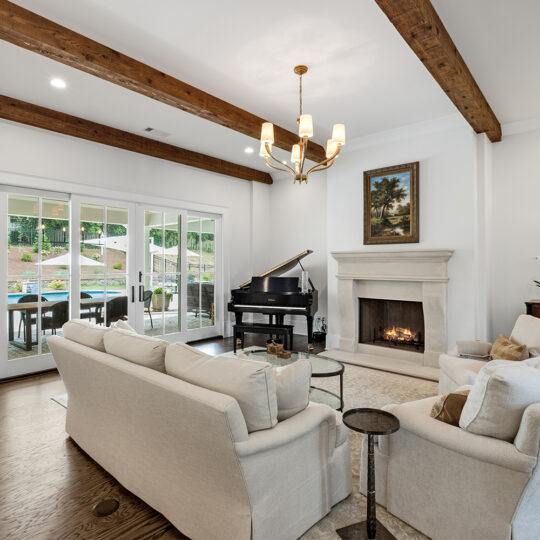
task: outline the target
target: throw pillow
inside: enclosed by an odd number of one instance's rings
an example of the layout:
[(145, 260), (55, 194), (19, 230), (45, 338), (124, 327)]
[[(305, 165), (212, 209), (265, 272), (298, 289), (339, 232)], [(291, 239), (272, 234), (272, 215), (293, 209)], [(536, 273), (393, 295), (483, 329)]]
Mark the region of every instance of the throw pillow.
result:
[(164, 358), (168, 342), (164, 340), (148, 336), (139, 335), (131, 331), (115, 328), (108, 331), (104, 338), (105, 351), (110, 354), (140, 365), (165, 373), (165, 365)]
[(195, 385), (199, 386), (234, 397), (237, 401), (243, 414), (249, 433), (271, 428), (277, 424), (277, 407), (276, 388), (273, 369), (269, 363), (249, 360), (226, 356), (214, 357), (187, 345), (182, 343), (174, 343), (167, 348), (165, 359), (166, 373)]
[(135, 329), (126, 321), (119, 319), (119, 320), (115, 322), (110, 325), (111, 328), (116, 328), (132, 332), (132, 333), (136, 333)]
[(456, 391), (439, 397), (439, 399), (433, 405), (430, 416), (438, 420), (454, 426), (459, 426), (459, 422), (462, 411), (468, 397), (470, 390), (458, 390)]
[(520, 315), (517, 320), (511, 334), (510, 338), (514, 343), (527, 345), (530, 356), (535, 357), (540, 356), (540, 318), (529, 315)]
[(474, 356), (483, 358), (489, 356), (491, 350), (492, 344), (488, 342), (466, 340), (456, 341), (458, 355), (463, 356)]
[(278, 421), (282, 421), (295, 415), (304, 410), (309, 403), (309, 396), (311, 377), (311, 363), (306, 359), (302, 359), (294, 362), (286, 366), (274, 368), (278, 411), (277, 416)]
[(523, 412), (528, 405), (540, 402), (540, 370), (524, 363), (509, 362), (504, 360), (495, 360), (487, 363), (479, 372), (462, 411), (459, 426), (467, 431), (481, 435), (489, 436), (508, 441), (512, 441), (518, 432)]
[(90, 322), (78, 319), (74, 319), (64, 324), (62, 328), (64, 338), (65, 338), (80, 344), (97, 350), (105, 353), (104, 337), (109, 331), (109, 329), (105, 327), (90, 323)]
[(491, 355), (492, 359), (499, 359), (515, 361), (524, 360), (522, 359), (528, 358), (528, 353), (526, 345), (519, 345), (513, 342), (502, 334), (500, 334), (494, 343), (491, 350)]

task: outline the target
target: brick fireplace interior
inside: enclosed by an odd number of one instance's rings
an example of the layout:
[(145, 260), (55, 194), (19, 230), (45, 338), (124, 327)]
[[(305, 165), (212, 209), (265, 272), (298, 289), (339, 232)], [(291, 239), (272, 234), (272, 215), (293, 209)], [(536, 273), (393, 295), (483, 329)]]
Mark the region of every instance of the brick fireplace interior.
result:
[(359, 342), (379, 346), (403, 349), (418, 352), (424, 352), (424, 318), (422, 302), (389, 300), (385, 299), (359, 298)]

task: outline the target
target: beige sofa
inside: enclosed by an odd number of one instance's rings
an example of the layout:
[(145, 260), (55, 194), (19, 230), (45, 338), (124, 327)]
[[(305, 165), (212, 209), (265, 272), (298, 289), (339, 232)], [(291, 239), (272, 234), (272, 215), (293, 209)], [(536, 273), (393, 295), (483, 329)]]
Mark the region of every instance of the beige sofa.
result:
[[(485, 364), (488, 359), (482, 360), (461, 357), (455, 352), (440, 355), (439, 360), (440, 373), (439, 376), (439, 394), (445, 394), (451, 392), (464, 385), (473, 384), (478, 373)], [(515, 324), (511, 334), (511, 339), (519, 344), (524, 344), (528, 346), (530, 358), (540, 356), (540, 319), (529, 315), (520, 315)]]
[[(489, 437), (474, 434), (431, 418), (430, 413), (437, 396), (409, 403), (385, 406), (386, 410), (397, 416), (400, 422), (400, 430), (391, 435), (379, 438), (375, 449), (377, 501), (393, 514), (432, 538), (443, 540), (537, 540), (540, 536), (540, 473), (538, 466), (540, 435), (540, 403), (529, 406), (524, 412), (518, 433), (513, 443)], [(361, 491), (366, 492), (366, 466), (362, 460)]]
[(341, 416), (325, 405), (310, 403), (306, 409), (269, 429), (248, 433), (243, 415), (237, 401), (232, 397), (191, 384), (166, 374), (61, 337), (49, 336), (48, 342), (68, 392), (66, 430), (76, 443), (125, 487), (165, 516), (183, 533), (193, 539), (296, 539), (329, 512), (332, 506), (349, 495), (351, 488), (350, 455), (346, 429), (341, 422)]

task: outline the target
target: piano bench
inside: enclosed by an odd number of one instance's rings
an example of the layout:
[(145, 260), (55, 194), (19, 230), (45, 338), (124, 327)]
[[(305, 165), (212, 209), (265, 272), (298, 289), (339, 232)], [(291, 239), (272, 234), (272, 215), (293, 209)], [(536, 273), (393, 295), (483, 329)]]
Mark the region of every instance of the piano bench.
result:
[(233, 325), (234, 347), (234, 351), (236, 354), (237, 344), (237, 339), (241, 339), (241, 348), (244, 349), (244, 333), (254, 333), (272, 335), (283, 336), (284, 340), (284, 348), (291, 351), (293, 347), (293, 325), (280, 325), (260, 323), (243, 323)]

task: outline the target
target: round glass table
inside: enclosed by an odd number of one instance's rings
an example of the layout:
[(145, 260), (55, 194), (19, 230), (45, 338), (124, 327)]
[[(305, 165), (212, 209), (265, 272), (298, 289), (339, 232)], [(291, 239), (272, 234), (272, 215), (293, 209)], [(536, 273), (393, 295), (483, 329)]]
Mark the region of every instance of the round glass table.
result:
[(281, 367), (286, 366), (300, 359), (306, 359), (310, 361), (312, 368), (312, 378), (339, 376), (339, 396), (327, 390), (312, 386), (310, 389), (310, 400), (319, 403), (324, 403), (337, 410), (343, 411), (343, 381), (344, 365), (338, 361), (319, 355), (302, 352), (292, 352), (290, 358), (284, 359), (277, 356), (269, 354), (266, 349), (243, 350), (244, 354), (254, 360), (266, 361), (275, 367)]

